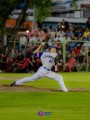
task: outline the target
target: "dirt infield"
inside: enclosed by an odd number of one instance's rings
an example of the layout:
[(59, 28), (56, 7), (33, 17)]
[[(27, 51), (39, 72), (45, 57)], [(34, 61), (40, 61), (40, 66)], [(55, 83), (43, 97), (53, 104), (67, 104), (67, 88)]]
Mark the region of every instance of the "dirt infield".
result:
[[(61, 90), (55, 89), (43, 88), (39, 88), (31, 86), (16, 86), (12, 87), (7, 84), (4, 84), (0, 85), (0, 91), (3, 92), (31, 92), (29, 91), (34, 92), (63, 92)], [(71, 88), (73, 89), (69, 89), (69, 92), (90, 92), (90, 89), (77, 89)]]

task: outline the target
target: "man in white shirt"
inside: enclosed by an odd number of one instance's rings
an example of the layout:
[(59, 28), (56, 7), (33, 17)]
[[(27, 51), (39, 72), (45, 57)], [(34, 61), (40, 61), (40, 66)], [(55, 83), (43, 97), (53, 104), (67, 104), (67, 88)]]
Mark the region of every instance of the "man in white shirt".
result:
[(25, 48), (27, 43), (27, 39), (26, 39), (25, 35), (21, 35), (20, 38), (20, 52), (22, 49), (23, 46)]
[(57, 36), (59, 36), (64, 37), (65, 33), (62, 29), (62, 28), (57, 32)]

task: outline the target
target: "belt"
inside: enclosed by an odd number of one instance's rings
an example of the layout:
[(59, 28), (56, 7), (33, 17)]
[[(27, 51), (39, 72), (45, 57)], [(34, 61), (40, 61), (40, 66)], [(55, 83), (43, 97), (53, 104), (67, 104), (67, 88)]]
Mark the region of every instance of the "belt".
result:
[(47, 67), (43, 67), (47, 70), (50, 71), (50, 69), (46, 68)]

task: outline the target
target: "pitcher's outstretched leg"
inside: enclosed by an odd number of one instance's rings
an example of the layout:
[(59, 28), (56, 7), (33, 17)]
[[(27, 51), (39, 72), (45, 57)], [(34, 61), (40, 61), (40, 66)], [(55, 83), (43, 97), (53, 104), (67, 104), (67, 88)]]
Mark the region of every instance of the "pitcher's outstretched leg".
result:
[(34, 74), (34, 75), (30, 77), (26, 77), (16, 81), (11, 84), (10, 86), (22, 85), (24, 82), (29, 82), (34, 81), (40, 78), (40, 75), (37, 73)]

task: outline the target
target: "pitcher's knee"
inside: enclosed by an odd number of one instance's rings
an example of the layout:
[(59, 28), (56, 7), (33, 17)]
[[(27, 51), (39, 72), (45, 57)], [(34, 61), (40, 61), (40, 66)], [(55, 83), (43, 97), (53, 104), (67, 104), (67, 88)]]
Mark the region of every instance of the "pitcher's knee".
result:
[(63, 79), (61, 75), (57, 74), (57, 79)]

